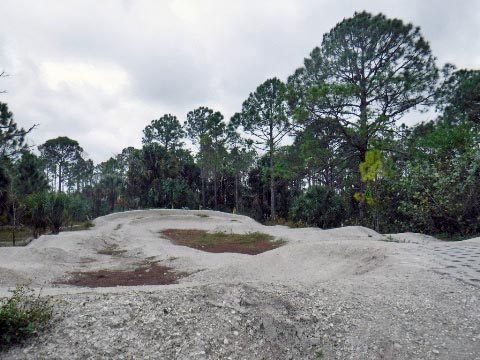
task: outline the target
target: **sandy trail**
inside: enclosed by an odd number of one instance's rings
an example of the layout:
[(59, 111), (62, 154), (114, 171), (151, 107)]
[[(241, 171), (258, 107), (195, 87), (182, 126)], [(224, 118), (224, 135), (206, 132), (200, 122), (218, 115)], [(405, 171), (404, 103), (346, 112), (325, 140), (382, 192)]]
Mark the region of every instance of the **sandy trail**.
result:
[[(414, 358), (437, 358), (480, 359), (480, 238), (458, 243), (445, 243), (430, 237), (411, 233), (386, 236), (362, 227), (350, 227), (328, 230), (310, 228), (292, 229), (282, 226), (264, 226), (247, 217), (210, 211), (148, 210), (113, 214), (95, 220), (95, 227), (90, 230), (43, 236), (23, 248), (0, 248), (0, 296), (17, 283), (26, 283), (65, 300), (71, 313), (76, 308), (77, 294), (86, 300), (94, 296), (109, 296), (103, 302), (115, 301), (128, 304), (132, 296), (141, 297), (145, 307), (150, 307), (148, 295), (187, 298), (206, 293), (217, 294), (205, 304), (212, 317), (233, 298), (239, 303), (232, 308), (249, 313), (249, 305), (243, 305), (237, 292), (246, 292), (260, 304), (285, 292), (284, 298), (301, 314), (305, 306), (309, 317), (320, 304), (326, 308), (338, 302), (347, 308), (344, 315), (333, 308), (332, 323), (339, 320), (344, 331), (330, 333), (328, 327), (322, 330), (323, 335), (314, 341), (283, 339), (276, 331), (293, 321), (297, 331), (312, 332), (316, 325), (293, 317), (279, 305), (258, 308), (254, 314), (262, 320), (258, 336), (273, 345), (277, 342), (283, 352), (274, 353), (277, 358), (315, 358), (313, 349), (321, 344), (329, 358), (401, 359)], [(215, 254), (175, 245), (160, 236), (159, 231), (169, 228), (196, 229), (242, 233), (261, 231), (286, 241), (284, 246), (255, 256), (229, 253)], [(71, 272), (104, 269), (133, 269), (147, 258), (191, 275), (181, 279), (177, 285), (104, 288), (89, 289), (56, 284), (57, 280), (68, 277)], [(247, 338), (247, 334), (239, 342), (246, 341), (244, 346), (234, 351), (229, 341), (214, 351), (213, 340), (204, 340), (206, 358), (222, 358), (231, 351), (230, 358), (274, 358), (272, 351)], [(68, 346), (48, 348), (50, 338), (31, 343), (27, 356), (39, 351), (45, 356), (68, 356)], [(199, 331), (184, 339), (184, 352), (172, 352), (175, 347), (158, 350), (166, 358), (189, 358), (191, 347), (203, 349), (198, 343)], [(98, 254), (101, 250), (112, 246), (125, 251), (115, 256)], [(451, 340), (451, 332), (463, 331), (462, 341)], [(196, 320), (200, 324), (209, 313), (206, 309)], [(20, 350), (13, 349), (6, 358), (16, 358)], [(146, 358), (137, 351), (131, 354), (132, 358)], [(103, 357), (96, 352), (82, 357)], [(301, 305), (299, 294), (304, 294), (305, 304)], [(98, 299), (90, 306), (102, 306)], [(114, 316), (104, 314), (102, 322)], [(98, 347), (106, 352), (107, 343)], [(78, 326), (84, 318), (75, 320)], [(221, 297), (230, 292), (227, 300)], [(111, 354), (104, 358), (116, 357)]]

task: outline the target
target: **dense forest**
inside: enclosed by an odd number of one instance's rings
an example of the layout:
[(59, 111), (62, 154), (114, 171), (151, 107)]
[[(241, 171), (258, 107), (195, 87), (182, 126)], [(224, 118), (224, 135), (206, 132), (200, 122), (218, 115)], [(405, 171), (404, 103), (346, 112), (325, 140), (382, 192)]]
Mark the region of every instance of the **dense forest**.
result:
[[(245, 214), (266, 223), (327, 228), (357, 224), (370, 227), (385, 233), (411, 231), (450, 237), (467, 236), (480, 233), (480, 70), (457, 69), (452, 65), (439, 66), (419, 28), (400, 20), (362, 12), (337, 24), (285, 82), (277, 78), (268, 79), (250, 93), (235, 115), (226, 120), (220, 112), (203, 106), (184, 114), (166, 114), (152, 121), (143, 131), (141, 148), (126, 147), (120, 154), (96, 165), (86, 155), (80, 143), (63, 135), (49, 140), (35, 148), (26, 146), (26, 136), (36, 128), (25, 129), (18, 125), (6, 103), (0, 103), (0, 224), (14, 230), (21, 227), (30, 229), (34, 236), (50, 231), (56, 234), (66, 226), (117, 211), (151, 208), (211, 209)], [(407, 126), (402, 123), (407, 112), (416, 117), (416, 126)], [(185, 145), (187, 140), (194, 148)]]

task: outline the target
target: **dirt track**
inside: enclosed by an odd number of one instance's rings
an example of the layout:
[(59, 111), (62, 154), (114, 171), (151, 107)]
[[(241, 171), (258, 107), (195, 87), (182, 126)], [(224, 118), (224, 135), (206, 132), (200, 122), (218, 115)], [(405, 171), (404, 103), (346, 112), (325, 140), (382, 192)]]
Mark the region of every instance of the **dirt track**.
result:
[[(246, 217), (207, 211), (151, 210), (115, 214), (97, 219), (94, 229), (82, 232), (63, 233), (57, 236), (44, 236), (24, 248), (0, 248), (0, 293), (20, 282), (39, 287), (59, 300), (57, 320), (50, 332), (35, 339), (22, 348), (12, 349), (4, 358), (158, 358), (267, 359), (290, 358), (295, 359), (316, 358), (337, 359), (480, 359), (480, 239), (448, 244), (419, 234), (399, 234), (387, 237), (361, 227), (349, 227), (324, 231), (317, 229), (290, 229), (281, 226), (265, 227)], [(159, 231), (169, 228), (194, 229), (240, 233), (262, 231), (286, 241), (284, 246), (255, 256), (229, 253), (214, 254), (176, 245), (160, 237)], [(60, 279), (68, 279), (70, 273), (97, 270), (133, 270), (146, 261), (153, 261), (191, 275), (180, 279), (177, 285), (103, 288), (92, 289), (56, 284)]]

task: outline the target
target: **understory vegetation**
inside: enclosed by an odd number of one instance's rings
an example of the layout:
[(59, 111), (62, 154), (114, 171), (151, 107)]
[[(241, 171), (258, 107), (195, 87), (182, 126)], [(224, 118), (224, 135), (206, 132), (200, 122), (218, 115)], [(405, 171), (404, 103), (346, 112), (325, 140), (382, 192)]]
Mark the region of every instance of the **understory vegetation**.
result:
[(42, 329), (47, 326), (52, 316), (53, 311), (53, 307), (49, 299), (40, 297), (40, 295), (35, 295), (33, 290), (22, 286), (18, 286), (12, 292), (12, 296), (0, 299), (0, 351), (6, 350), (12, 346), (20, 343), (29, 337), (36, 335)]
[[(445, 236), (471, 236), (480, 233), (480, 71), (446, 65), (440, 70), (428, 43), (417, 27), (399, 20), (362, 12), (340, 22), (328, 33), (304, 60), (304, 65), (292, 73), (285, 82), (276, 78), (266, 80), (250, 93), (237, 112), (227, 121), (219, 111), (202, 106), (180, 116), (165, 114), (144, 127), (141, 148), (126, 147), (121, 153), (95, 165), (77, 141), (64, 136), (51, 139), (34, 149), (26, 147), (25, 136), (35, 128), (25, 129), (18, 127), (6, 103), (0, 103), (0, 225), (8, 226), (14, 243), (17, 228), (28, 229), (34, 237), (46, 232), (56, 233), (71, 226), (108, 213), (133, 209), (161, 208), (211, 209), (248, 215), (263, 222), (327, 228), (353, 224), (368, 226), (382, 232), (412, 231)], [(416, 121), (412, 127), (402, 124), (408, 112)], [(194, 145), (193, 151), (184, 144), (187, 139)], [(413, 110), (436, 110), (427, 113)]]

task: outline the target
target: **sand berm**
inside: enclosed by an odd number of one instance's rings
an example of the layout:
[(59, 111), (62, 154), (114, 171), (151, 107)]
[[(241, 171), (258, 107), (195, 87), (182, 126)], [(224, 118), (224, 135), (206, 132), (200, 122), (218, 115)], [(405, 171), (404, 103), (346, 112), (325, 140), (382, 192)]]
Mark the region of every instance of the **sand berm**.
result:
[[(346, 227), (329, 230), (313, 228), (292, 229), (282, 226), (264, 226), (247, 217), (210, 211), (166, 210), (146, 210), (112, 214), (95, 220), (95, 226), (90, 230), (42, 236), (25, 247), (0, 248), (0, 295), (4, 297), (15, 284), (26, 284), (51, 297), (56, 309), (52, 324), (49, 329), (22, 345), (0, 354), (1, 359), (371, 359), (480, 359), (480, 238), (453, 243), (414, 233), (383, 235), (362, 227)], [(256, 255), (229, 253), (212, 253), (174, 244), (160, 234), (163, 229), (199, 229), (232, 233), (264, 232), (284, 241), (284, 246)], [(153, 263), (167, 266), (180, 276), (176, 285), (126, 286), (89, 288), (65, 284), (75, 273), (99, 270), (130, 270)]]

